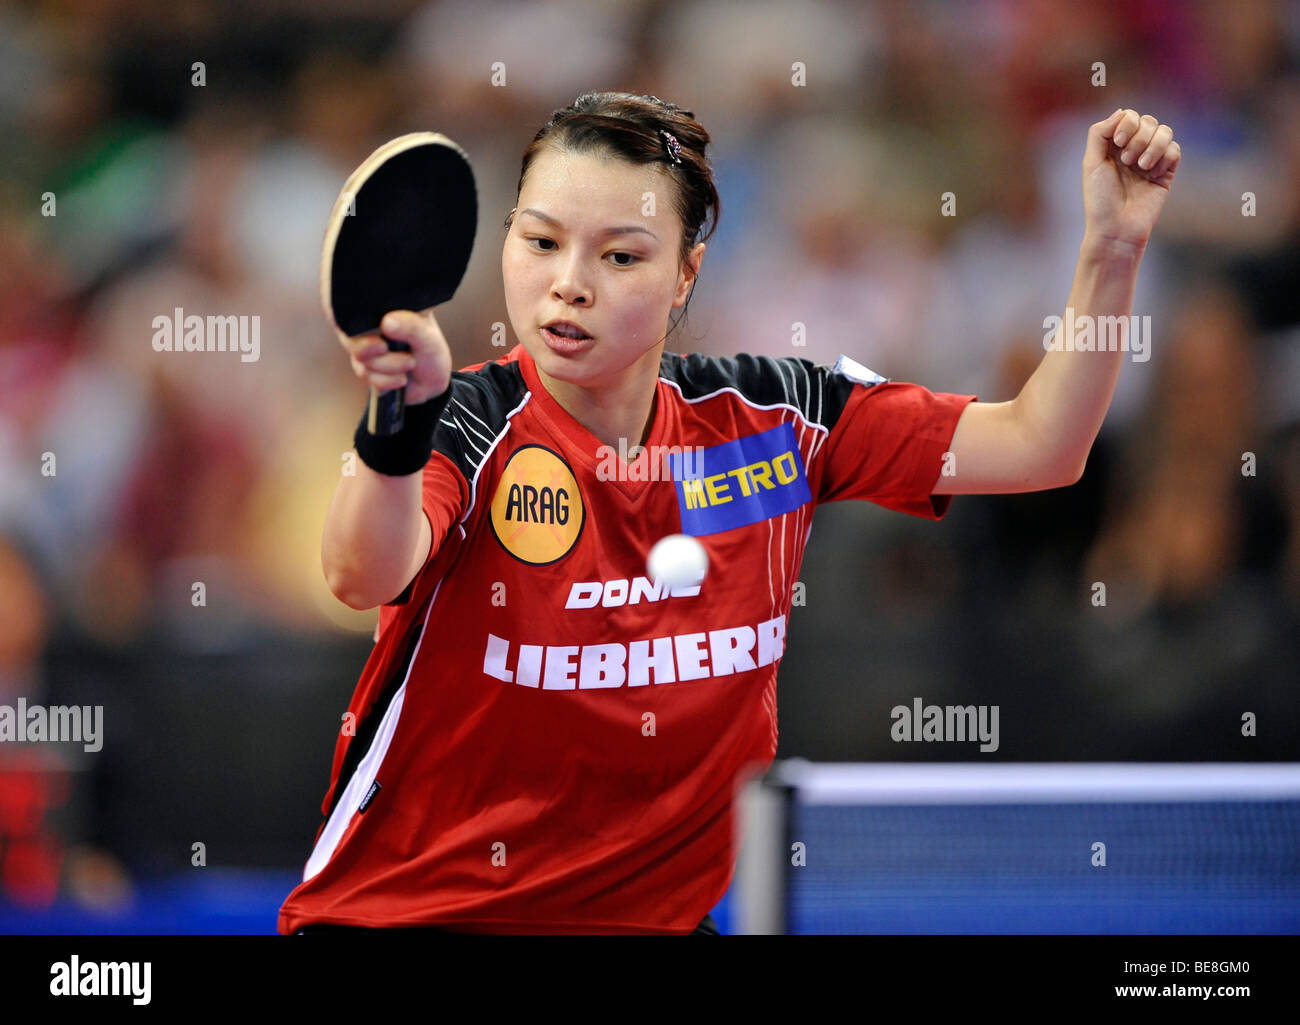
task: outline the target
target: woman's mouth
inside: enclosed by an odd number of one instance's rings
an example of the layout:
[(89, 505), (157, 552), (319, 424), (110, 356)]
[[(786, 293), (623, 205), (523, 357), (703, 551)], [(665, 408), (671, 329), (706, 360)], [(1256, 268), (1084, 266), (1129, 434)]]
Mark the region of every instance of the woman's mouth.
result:
[(556, 353), (564, 355), (572, 355), (589, 348), (594, 341), (594, 337), (571, 337), (567, 334), (559, 333), (560, 331), (569, 330), (571, 334), (576, 333), (571, 329), (566, 329), (557, 325), (559, 332), (545, 326), (540, 329), (543, 338), (549, 348)]

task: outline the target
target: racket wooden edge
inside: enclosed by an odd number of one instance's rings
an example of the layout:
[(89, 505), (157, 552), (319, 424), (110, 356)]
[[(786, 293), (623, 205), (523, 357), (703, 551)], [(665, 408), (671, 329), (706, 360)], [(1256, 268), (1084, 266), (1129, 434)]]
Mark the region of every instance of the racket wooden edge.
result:
[(319, 279), (319, 290), (322, 310), (326, 318), (334, 327), (337, 335), (340, 339), (345, 337), (334, 317), (331, 292), (333, 253), (343, 222), (343, 212), (375, 170), (397, 153), (422, 145), (431, 144), (443, 145), (455, 151), (468, 165), (470, 161), (467, 152), (452, 139), (441, 133), (424, 131), (404, 134), (388, 141), (375, 149), (352, 173), (345, 182), (330, 213), (322, 246)]

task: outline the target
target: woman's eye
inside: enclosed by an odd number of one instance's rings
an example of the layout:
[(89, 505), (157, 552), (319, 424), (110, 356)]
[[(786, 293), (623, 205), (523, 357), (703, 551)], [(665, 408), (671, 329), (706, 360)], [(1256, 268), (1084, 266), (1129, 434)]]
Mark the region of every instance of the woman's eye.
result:
[[(537, 244), (537, 251), (548, 253), (556, 250), (554, 240), (543, 237), (527, 237), (524, 241), (531, 246)], [(621, 267), (631, 267), (642, 258), (627, 252), (613, 252), (608, 256), (627, 258), (623, 260), (616, 260), (615, 265)], [(548, 243), (552, 248), (542, 247), (541, 243)]]

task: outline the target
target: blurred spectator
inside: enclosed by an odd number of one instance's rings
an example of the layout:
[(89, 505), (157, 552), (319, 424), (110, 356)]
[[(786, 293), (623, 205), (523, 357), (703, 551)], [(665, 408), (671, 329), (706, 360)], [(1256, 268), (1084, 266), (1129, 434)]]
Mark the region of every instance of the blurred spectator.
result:
[(1221, 283), (1207, 281), (1188, 289), (1175, 329), (1174, 353), (1162, 362), (1151, 409), (1132, 434), (1098, 540), (1083, 569), (1080, 594), (1091, 597), (1098, 583), (1105, 585), (1105, 607), (1086, 608), (1081, 617), (1090, 640), (1088, 649), (1094, 691), (1135, 730), (1151, 731), (1150, 719), (1173, 724), (1209, 703), (1251, 701), (1252, 686), (1280, 670), (1284, 660), (1270, 607), (1273, 582), (1260, 570), (1276, 562), (1282, 529), (1275, 499), (1278, 475), (1251, 396), (1258, 388), (1247, 320), (1238, 297)]
[[(37, 908), (50, 907), (64, 886), (85, 907), (119, 906), (130, 898), (130, 885), (122, 866), (113, 855), (95, 845), (93, 813), (83, 807), (70, 812), (68, 805), (79, 775), (92, 775), (101, 770), (95, 756), (74, 745), (23, 740), (21, 734), (0, 744), (0, 900)], [(39, 564), (15, 539), (0, 533), (0, 704), (8, 709), (15, 727), (20, 711), (52, 702), (42, 663), (43, 649), (52, 632), (55, 613), (50, 596), (38, 580)]]

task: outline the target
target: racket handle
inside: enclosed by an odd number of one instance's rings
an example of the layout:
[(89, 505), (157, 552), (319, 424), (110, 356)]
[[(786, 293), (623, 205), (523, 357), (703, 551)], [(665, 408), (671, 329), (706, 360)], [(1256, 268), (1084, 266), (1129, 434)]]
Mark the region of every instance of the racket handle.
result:
[[(385, 436), (398, 433), (404, 425), (405, 399), (405, 387), (381, 392), (372, 388), (371, 392), (367, 428), (372, 435)], [(410, 345), (405, 342), (384, 337), (390, 351), (410, 352)]]

